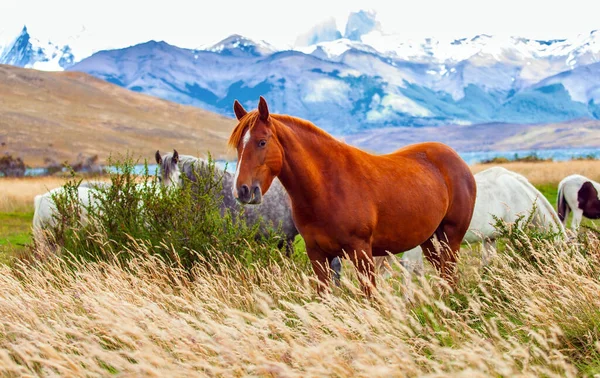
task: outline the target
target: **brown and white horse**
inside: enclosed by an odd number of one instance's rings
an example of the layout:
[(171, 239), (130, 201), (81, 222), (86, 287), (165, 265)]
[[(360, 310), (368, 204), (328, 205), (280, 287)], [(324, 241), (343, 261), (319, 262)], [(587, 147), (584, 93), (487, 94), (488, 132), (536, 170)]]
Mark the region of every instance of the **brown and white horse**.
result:
[(372, 256), (387, 256), (387, 252), (400, 253), (421, 245), (426, 257), (452, 286), (456, 283), (456, 263), (461, 242), (469, 226), (473, 212), (476, 195), (476, 184), (470, 169), (454, 150), (442, 143), (421, 143), (405, 147), (391, 154), (373, 155), (339, 141), (308, 121), (285, 115), (270, 114), (265, 99), (261, 96), (257, 110), (247, 112), (238, 101), (234, 102), (234, 111), (239, 122), (229, 138), (229, 145), (237, 149), (238, 159), (233, 188), (234, 196), (242, 204), (257, 204), (269, 189), (274, 177), (278, 177), (291, 198), (294, 221), (306, 244), (307, 252), (315, 272), (324, 287), (328, 286), (328, 262), (347, 253), (361, 274), (363, 289), (368, 296), (375, 284)]
[(566, 228), (567, 219), (569, 212), (573, 211), (573, 217), (571, 223), (571, 228), (576, 233), (583, 217), (590, 219), (600, 219), (600, 200), (599, 196), (600, 190), (600, 184), (582, 175), (575, 174), (564, 178), (558, 185), (557, 210), (560, 219)]

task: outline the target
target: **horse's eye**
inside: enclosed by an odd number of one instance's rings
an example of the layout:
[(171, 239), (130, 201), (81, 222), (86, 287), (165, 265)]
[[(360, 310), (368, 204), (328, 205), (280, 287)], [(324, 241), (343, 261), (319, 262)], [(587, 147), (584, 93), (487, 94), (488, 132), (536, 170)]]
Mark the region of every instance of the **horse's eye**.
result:
[(265, 141), (267, 140), (260, 140), (259, 143), (259, 147), (265, 147), (267, 142)]

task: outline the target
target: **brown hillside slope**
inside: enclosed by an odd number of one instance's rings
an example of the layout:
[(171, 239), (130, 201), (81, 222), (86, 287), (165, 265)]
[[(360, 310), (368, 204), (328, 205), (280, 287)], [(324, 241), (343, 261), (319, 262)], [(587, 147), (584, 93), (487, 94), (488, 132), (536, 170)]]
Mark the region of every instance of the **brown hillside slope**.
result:
[(8, 153), (22, 158), (29, 166), (43, 166), (45, 158), (73, 162), (80, 153), (86, 156), (98, 155), (102, 163), (112, 154), (129, 152), (153, 162), (156, 149), (166, 152), (176, 147), (180, 153), (196, 155), (210, 151), (216, 159), (227, 155), (226, 140), (235, 124), (234, 120), (194, 107), (181, 105), (133, 92), (79, 72), (45, 72), (4, 65), (0, 65), (0, 154)]

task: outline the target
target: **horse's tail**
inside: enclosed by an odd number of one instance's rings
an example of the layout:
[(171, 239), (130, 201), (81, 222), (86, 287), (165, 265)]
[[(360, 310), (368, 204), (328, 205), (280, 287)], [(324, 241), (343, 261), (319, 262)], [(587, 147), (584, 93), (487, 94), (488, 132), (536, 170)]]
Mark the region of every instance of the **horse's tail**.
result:
[(40, 207), (43, 196), (44, 195), (36, 195), (34, 199), (34, 209), (33, 224), (33, 228), (34, 232), (41, 229), (43, 225), (42, 226), (42, 221), (40, 211)]
[(569, 205), (566, 201), (564, 194), (564, 183), (562, 180), (558, 187), (557, 206), (557, 210), (559, 218), (563, 225), (564, 225), (566, 219), (567, 219), (570, 209)]

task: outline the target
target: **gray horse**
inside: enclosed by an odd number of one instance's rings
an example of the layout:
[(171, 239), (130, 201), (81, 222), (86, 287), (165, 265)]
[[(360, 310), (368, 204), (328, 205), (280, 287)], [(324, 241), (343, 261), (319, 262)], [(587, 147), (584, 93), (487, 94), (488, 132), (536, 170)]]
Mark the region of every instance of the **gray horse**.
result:
[[(242, 217), (248, 225), (254, 225), (262, 219), (259, 229), (262, 235), (268, 234), (270, 228), (280, 227), (285, 236), (286, 252), (288, 256), (293, 250), (293, 243), (298, 232), (293, 221), (289, 197), (279, 181), (275, 180), (269, 193), (260, 205), (246, 207)], [(195, 182), (198, 176), (206, 173), (206, 160), (187, 155), (180, 155), (175, 149), (173, 153), (168, 153), (162, 156), (158, 150), (155, 155), (156, 161), (160, 168), (159, 177), (161, 184), (167, 187), (174, 187), (182, 185), (181, 174)], [(233, 182), (233, 175), (226, 171), (215, 168), (215, 174), (218, 175), (217, 179), (222, 179), (223, 187), (220, 194), (224, 197), (220, 207), (222, 215), (227, 210), (238, 213), (243, 209), (234, 198), (231, 189)]]

